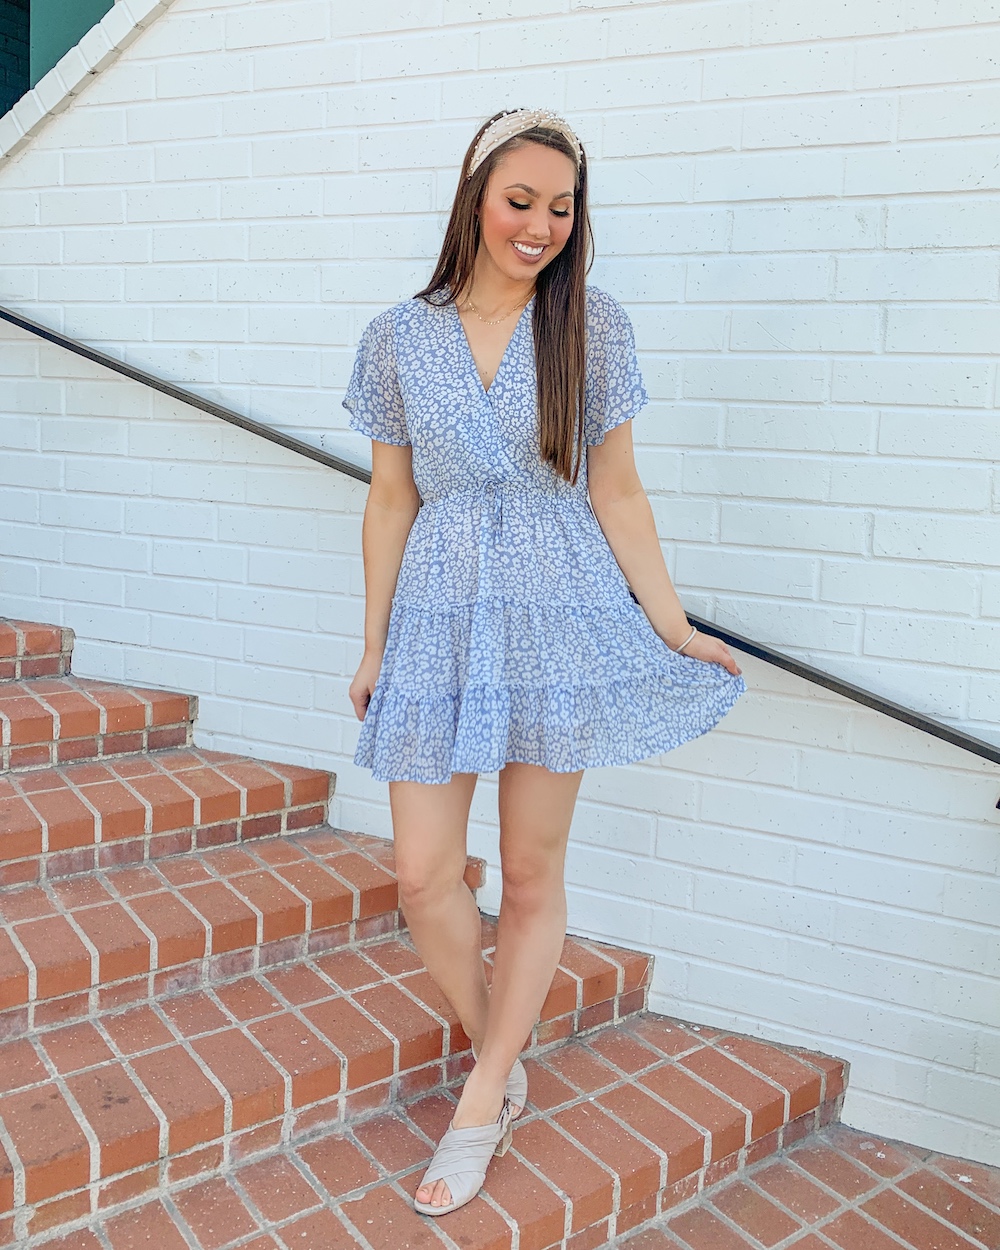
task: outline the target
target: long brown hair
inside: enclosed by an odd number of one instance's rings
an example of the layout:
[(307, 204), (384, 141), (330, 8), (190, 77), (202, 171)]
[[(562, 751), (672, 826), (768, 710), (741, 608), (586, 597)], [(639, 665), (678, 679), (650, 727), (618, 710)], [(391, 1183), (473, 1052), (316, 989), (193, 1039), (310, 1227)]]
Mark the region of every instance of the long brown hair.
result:
[[(586, 328), (585, 278), (593, 262), (593, 236), (588, 207), (586, 154), (581, 152), (574, 193), (574, 219), (571, 233), (561, 252), (537, 275), (533, 325), (541, 460), (550, 462), (561, 476), (575, 485), (583, 453)], [(499, 146), (483, 160), (470, 179), (466, 175), (479, 137), (502, 113), (483, 123), (464, 156), (446, 233), (435, 269), (428, 285), (414, 296), (436, 304), (454, 303), (471, 283), (480, 237), (479, 212), (492, 171), (512, 150), (530, 142), (553, 148), (576, 162), (576, 151), (562, 133), (540, 126), (528, 129)]]

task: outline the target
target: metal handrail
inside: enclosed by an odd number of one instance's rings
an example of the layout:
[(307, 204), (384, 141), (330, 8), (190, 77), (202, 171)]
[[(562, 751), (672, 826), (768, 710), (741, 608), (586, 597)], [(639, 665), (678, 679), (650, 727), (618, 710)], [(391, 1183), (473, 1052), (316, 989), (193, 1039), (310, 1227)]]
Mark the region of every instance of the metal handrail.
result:
[[(364, 466), (324, 451), (300, 439), (282, 432), (133, 366), (0, 306), (0, 319), (179, 401), (305, 457), (370, 485), (372, 472)], [(893, 702), (776, 650), (765, 644), (749, 639), (689, 613), (689, 618), (698, 628), (743, 652), (866, 707), (910, 726), (993, 763), (1000, 764), (1000, 747)]]

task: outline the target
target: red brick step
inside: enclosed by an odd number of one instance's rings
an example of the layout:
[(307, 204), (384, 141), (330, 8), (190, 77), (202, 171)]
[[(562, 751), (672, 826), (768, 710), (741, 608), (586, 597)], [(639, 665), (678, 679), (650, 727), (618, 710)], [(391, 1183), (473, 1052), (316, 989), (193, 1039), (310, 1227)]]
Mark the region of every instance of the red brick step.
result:
[[(342, 1124), (457, 1079), (469, 1062), (468, 1039), (403, 936), (393, 935), (185, 993), (181, 992), (0, 1044), (0, 1123), (11, 1154), (0, 1161), (0, 1219), (13, 1208), (14, 1194), (23, 1194), (17, 1220), (24, 1236), (152, 1188), (203, 1173), (335, 1123)], [(533, 1039), (535, 1045), (624, 1018), (644, 1005), (649, 958), (570, 938)], [(493, 929), (484, 927), (484, 942), (491, 951)]]
[(57, 878), (94, 869), (110, 869), (194, 850), (318, 826), (325, 821), (334, 781), (328, 772), (191, 747), (13, 773), (0, 777), (0, 885)]
[[(330, 1248), (460, 1247), (464, 1250), (595, 1250), (694, 1198), (707, 1187), (815, 1133), (836, 1118), (842, 1098), (846, 1065), (816, 1053), (771, 1045), (645, 1013), (539, 1051), (528, 1060), (529, 1106), (515, 1126), (513, 1150), (492, 1163), (483, 1196), (459, 1211), (433, 1220), (414, 1213), (410, 1201), (435, 1145), (454, 1111), (456, 1088), (399, 1097), (391, 1108), (252, 1160), (235, 1158), (210, 1179), (169, 1179), (157, 1199), (109, 1211), (97, 1224), (115, 1250), (135, 1243), (217, 1250), (228, 1246)], [(38, 1207), (20, 1231), (32, 1232), (45, 1217)], [(769, 1113), (761, 1118), (759, 1089), (766, 1088)], [(729, 1247), (726, 1240), (696, 1245)], [(66, 1245), (91, 1247), (84, 1239)]]
[(74, 636), (73, 630), (63, 627), (0, 617), (0, 681), (16, 680), (21, 678), (61, 676), (69, 672)]
[(0, 687), (0, 771), (40, 767), (77, 760), (110, 757), (190, 744), (197, 697), (153, 688), (130, 686), (67, 675), (4, 682)]
[[(211, 849), (140, 866), (108, 870), (0, 892), (0, 1038), (11, 1038), (32, 1029), (194, 984), (226, 978), (395, 930), (398, 926), (396, 879), (390, 870), (391, 848), (383, 841), (324, 828), (283, 838), (258, 839), (238, 847)], [(479, 885), (478, 860), (470, 869), (470, 884)]]

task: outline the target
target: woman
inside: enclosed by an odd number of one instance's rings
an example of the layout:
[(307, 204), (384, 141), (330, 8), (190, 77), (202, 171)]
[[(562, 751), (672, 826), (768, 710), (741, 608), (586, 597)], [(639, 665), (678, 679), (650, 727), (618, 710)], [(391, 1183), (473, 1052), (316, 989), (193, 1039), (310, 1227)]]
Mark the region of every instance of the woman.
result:
[[(351, 427), (372, 437), (373, 469), (362, 534), (366, 592), (365, 650), (349, 694), (362, 725), (354, 760), (388, 783), (401, 907), (419, 954), (459, 1017), (477, 1055), (452, 1120), (415, 1197), (418, 1211), (440, 1216), (478, 1194), (491, 1156), (507, 1149), (511, 1121), (525, 1105), (528, 1082), (518, 1055), (536, 1022), (555, 972), (565, 936), (564, 858), (573, 809), (585, 767), (631, 763), (663, 752), (712, 728), (746, 688), (727, 647), (690, 626), (668, 577), (649, 504), (634, 466), (630, 420), (647, 401), (628, 317), (613, 298), (584, 284), (591, 254), (586, 155), (567, 122), (549, 113), (514, 109), (482, 125), (465, 156), (439, 263), (426, 289), (375, 317), (363, 335), (346, 398)], [(464, 881), (468, 814), (478, 773), (498, 771), (502, 896), (490, 989), (481, 954), (479, 911)]]

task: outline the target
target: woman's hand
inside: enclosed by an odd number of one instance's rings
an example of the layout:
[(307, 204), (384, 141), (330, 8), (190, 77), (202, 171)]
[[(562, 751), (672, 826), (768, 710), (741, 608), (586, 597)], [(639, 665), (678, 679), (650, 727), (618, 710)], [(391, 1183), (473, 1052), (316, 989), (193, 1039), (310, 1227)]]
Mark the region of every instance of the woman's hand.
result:
[(712, 636), (698, 631), (681, 654), (704, 661), (718, 663), (727, 669), (732, 675), (741, 675), (741, 670), (732, 654), (722, 641)]
[(349, 688), (349, 696), (358, 719), (363, 721), (381, 668), (382, 654), (366, 651)]

